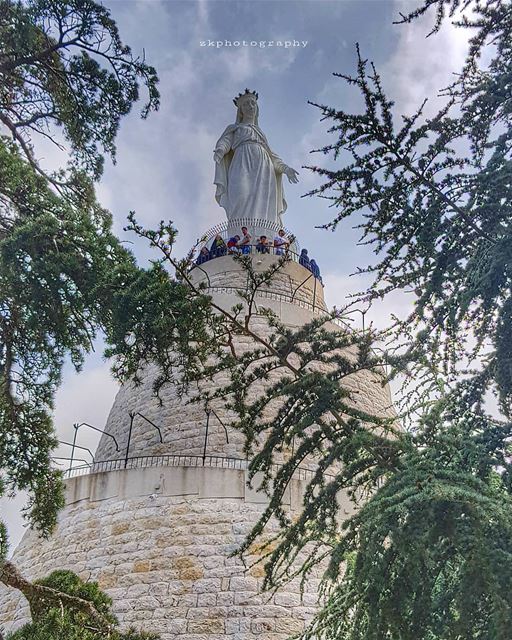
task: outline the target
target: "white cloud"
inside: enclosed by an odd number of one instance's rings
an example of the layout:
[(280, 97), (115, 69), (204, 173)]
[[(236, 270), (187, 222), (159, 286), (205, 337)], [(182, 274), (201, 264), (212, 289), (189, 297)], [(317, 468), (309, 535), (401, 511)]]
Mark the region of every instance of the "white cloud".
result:
[(5, 497), (0, 498), (0, 516), (2, 520), (7, 527), (10, 547), (9, 548), (9, 557), (21, 540), (26, 528), (26, 522), (22, 515), (22, 510), (25, 505), (27, 498), (25, 492), (17, 493), (13, 500)]
[[(58, 436), (66, 441), (73, 437), (73, 423), (87, 422), (99, 428), (103, 428), (119, 386), (111, 374), (109, 364), (105, 362), (100, 364), (86, 365), (84, 372), (68, 374), (56, 395), (54, 418)], [(80, 431), (80, 443), (89, 447), (94, 447), (98, 439), (98, 434), (83, 427)], [(61, 449), (62, 454), (66, 456), (65, 449)]]
[[(55, 406), (54, 419), (58, 439), (68, 442), (72, 442), (74, 432), (73, 423), (86, 422), (100, 428), (104, 428), (108, 414), (118, 388), (110, 373), (108, 363), (96, 363), (93, 356), (86, 362), (83, 373), (69, 373), (57, 393)], [(27, 497), (25, 493), (20, 493), (12, 500), (5, 498), (0, 498), (0, 508), (1, 518), (7, 524), (12, 552), (20, 541), (25, 529), (26, 524), (21, 512), (26, 502)], [(100, 434), (85, 427), (80, 427), (76, 444), (95, 450)], [(70, 456), (71, 448), (65, 445), (60, 445), (54, 455)], [(82, 450), (77, 450), (74, 456), (90, 460), (89, 454)], [(63, 460), (58, 463), (65, 469), (70, 463)]]
[[(383, 329), (390, 325), (393, 315), (403, 320), (412, 312), (415, 295), (401, 292), (396, 292), (388, 295), (384, 300), (375, 300), (370, 307), (363, 303), (354, 305), (354, 311), (350, 313), (351, 323), (355, 328), (361, 328), (363, 317), (361, 312), (365, 312), (364, 316), (365, 326), (373, 325), (376, 329)], [(333, 272), (326, 272), (323, 276), (327, 305), (339, 308), (352, 303), (357, 298), (357, 294), (365, 290), (371, 283), (371, 277), (367, 275), (348, 276)]]
[[(173, 219), (180, 230), (177, 252), (183, 254), (206, 229), (225, 217), (214, 198), (212, 149), (222, 130), (234, 117), (231, 98), (246, 86), (278, 79), (284, 90), (299, 84), (309, 98), (317, 80), (294, 67), (300, 48), (264, 49), (245, 47), (206, 50), (198, 42), (214, 34), (213, 17), (230, 18), (228, 4), (200, 0), (196, 3), (139, 0), (127, 3), (111, 2), (113, 17), (118, 23), (123, 38), (136, 52), (145, 47), (146, 59), (157, 67), (161, 79), (162, 109), (144, 122), (138, 120), (138, 107), (122, 124), (118, 140), (118, 163), (115, 168), (109, 167), (98, 189), (100, 201), (114, 213), (117, 232), (123, 227), (129, 210), (135, 209), (142, 224), (151, 226), (161, 219)], [(419, 22), (412, 25), (392, 28), (397, 44), (391, 58), (379, 66), (385, 86), (397, 101), (397, 107), (404, 112), (413, 111), (426, 95), (436, 96), (438, 90), (449, 82), (451, 72), (459, 68), (466, 46), (466, 33), (448, 26), (443, 33), (424, 41), (429, 25)], [(102, 428), (117, 389), (105, 364), (96, 360), (88, 364), (81, 375), (65, 372), (64, 383), (57, 396), (55, 418), (60, 438), (68, 440), (73, 436), (72, 423), (85, 421)], [(326, 64), (316, 66), (324, 89), (314, 92), (315, 101), (349, 107), (355, 91), (347, 92), (343, 81), (330, 75), (331, 65), (344, 66), (343, 58), (333, 59), (333, 41), (346, 48), (353, 35), (325, 22), (325, 38), (306, 48), (308, 55)], [(303, 163), (329, 165), (328, 157), (309, 156), (309, 151), (333, 140), (317, 109), (309, 107), (311, 127), (302, 123), (296, 130), (292, 156), (283, 148), (275, 149), (297, 170)], [(342, 306), (346, 295), (362, 288), (361, 280), (342, 274), (341, 261), (324, 275), (328, 303)], [(366, 318), (380, 327), (387, 323), (391, 313), (406, 316), (412, 302), (411, 296), (404, 294), (373, 305)], [(351, 237), (341, 235), (333, 241), (321, 240), (326, 259), (340, 250), (350, 254)], [(309, 232), (325, 202), (317, 200), (302, 210), (312, 215), (304, 225)], [(301, 192), (309, 191), (320, 179), (304, 169), (301, 173)], [(80, 433), (80, 444), (94, 449), (97, 436), (84, 428)], [(293, 127), (295, 114), (287, 114), (286, 120), (269, 121), (270, 128)], [(16, 502), (8, 505), (11, 520), (17, 528), (15, 514), (20, 505)], [(48, 165), (58, 160), (50, 150), (44, 154)], [(354, 58), (351, 50), (345, 67), (353, 72)], [(291, 224), (298, 212), (291, 207), (287, 215)], [(383, 41), (391, 36), (387, 23), (382, 30)], [(237, 16), (233, 14), (231, 27), (237, 28)], [(360, 315), (355, 313), (353, 322), (360, 325)], [(286, 183), (287, 195), (294, 192)], [(395, 8), (405, 9), (402, 1)], [(359, 3), (341, 3), (348, 7)], [(62, 447), (62, 456), (70, 448)], [(364, 22), (359, 30), (366, 33)], [(357, 263), (368, 262), (366, 256)], [(304, 241), (313, 240), (304, 234)], [(276, 30), (271, 24), (274, 39)]]
[[(397, 113), (410, 115), (416, 111), (426, 97), (429, 101), (424, 114), (431, 116), (435, 114), (443, 100), (438, 98), (439, 91), (449, 85), (455, 78), (453, 74), (460, 71), (468, 49), (468, 30), (455, 27), (449, 20), (445, 21), (439, 33), (426, 37), (431, 30), (435, 19), (434, 11), (429, 11), (425, 16), (406, 25), (394, 25), (394, 32), (398, 37), (394, 52), (385, 65), (379, 65), (378, 70), (382, 77), (384, 88), (395, 102)], [(407, 0), (395, 0), (395, 14), (398, 18), (399, 12), (406, 14), (411, 10), (411, 3)]]

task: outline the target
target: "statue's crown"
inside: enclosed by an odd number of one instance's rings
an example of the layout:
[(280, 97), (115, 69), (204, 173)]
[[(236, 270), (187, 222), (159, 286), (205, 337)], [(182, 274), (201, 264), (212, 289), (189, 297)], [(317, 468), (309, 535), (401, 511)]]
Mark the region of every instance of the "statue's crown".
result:
[(238, 107), (238, 103), (241, 98), (250, 95), (254, 96), (257, 101), (258, 97), (258, 93), (254, 91), (250, 91), (250, 90), (246, 88), (244, 93), (240, 93), (238, 96), (233, 99), (234, 104)]

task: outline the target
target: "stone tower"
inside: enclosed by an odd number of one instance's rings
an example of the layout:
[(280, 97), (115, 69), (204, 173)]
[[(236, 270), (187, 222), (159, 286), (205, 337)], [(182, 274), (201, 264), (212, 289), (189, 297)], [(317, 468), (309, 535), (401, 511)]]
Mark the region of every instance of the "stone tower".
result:
[[(242, 435), (229, 428), (225, 415), (206, 416), (202, 408), (178, 398), (172, 385), (163, 389), (163, 406), (152, 395), (153, 370), (147, 369), (141, 386), (126, 385), (119, 391), (104, 429), (116, 438), (104, 435), (97, 449), (93, 467), (73, 469), (66, 481), (66, 505), (60, 514), (57, 529), (49, 541), (39, 540), (34, 532), (27, 532), (12, 559), (29, 579), (40, 578), (57, 568), (73, 570), (85, 579), (96, 580), (114, 601), (114, 610), (122, 623), (160, 633), (164, 640), (212, 640), (260, 638), (282, 640), (302, 630), (316, 609), (318, 580), (313, 577), (302, 598), (297, 581), (273, 595), (261, 592), (263, 569), (258, 564), (247, 569), (231, 554), (260, 516), (267, 500), (262, 494), (248, 487)], [(257, 303), (272, 310), (290, 327), (303, 324), (326, 311), (322, 283), (298, 261), (297, 253), (289, 252), (292, 258), (268, 287), (258, 293)], [(233, 257), (226, 255), (208, 261), (192, 271), (194, 280), (204, 280), (216, 303), (229, 309), (238, 302), (236, 290), (245, 286), (244, 273)], [(390, 409), (390, 394), (374, 374), (360, 373), (351, 382), (357, 388), (360, 407), (374, 414), (387, 414)], [(9, 630), (26, 621), (29, 612), (21, 596), (0, 586), (0, 627)], [(298, 508), (308, 469), (291, 482), (288, 500), (291, 511)], [(253, 248), (253, 263), (256, 269), (266, 269), (276, 257), (257, 253)], [(255, 320), (265, 332), (265, 318), (255, 315)]]

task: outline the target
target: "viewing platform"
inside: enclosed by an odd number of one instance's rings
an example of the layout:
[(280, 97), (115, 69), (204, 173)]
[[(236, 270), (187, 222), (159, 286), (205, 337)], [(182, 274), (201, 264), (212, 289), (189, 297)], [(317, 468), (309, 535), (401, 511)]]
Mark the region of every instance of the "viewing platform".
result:
[[(327, 313), (327, 308), (324, 298), (324, 288), (320, 274), (312, 271), (308, 256), (302, 253), (296, 236), (287, 229), (265, 220), (242, 219), (226, 221), (211, 228), (203, 237), (191, 269), (192, 282), (205, 284), (207, 292), (213, 295), (236, 296), (237, 292), (247, 290), (248, 284), (247, 273), (236, 258), (238, 256), (251, 256), (253, 269), (257, 272), (264, 272), (281, 259), (285, 259), (283, 266), (273, 276), (270, 282), (259, 287), (255, 297), (263, 305), (273, 307), (272, 301), (300, 307), (314, 313)], [(286, 245), (274, 246), (274, 239), (283, 228)], [(243, 235), (241, 229), (246, 227), (251, 238), (251, 243), (242, 244)], [(240, 239), (237, 247), (228, 247), (228, 240), (238, 235)], [(257, 240), (265, 234), (270, 242), (268, 246), (261, 245)], [(223, 242), (219, 249), (215, 244), (215, 238), (221, 238)]]

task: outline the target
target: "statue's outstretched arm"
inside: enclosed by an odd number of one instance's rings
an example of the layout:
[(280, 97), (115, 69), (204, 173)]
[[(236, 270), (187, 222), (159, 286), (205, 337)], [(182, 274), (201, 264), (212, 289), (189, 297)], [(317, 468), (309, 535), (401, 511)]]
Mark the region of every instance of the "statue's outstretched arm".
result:
[(290, 183), (298, 183), (298, 172), (284, 163), (279, 156), (272, 152), (271, 154), (274, 167), (276, 172), (284, 174), (287, 176)]
[(214, 151), (214, 159), (216, 163), (219, 163), (227, 152), (232, 148), (233, 139), (234, 125), (229, 125), (223, 133), (217, 142)]

